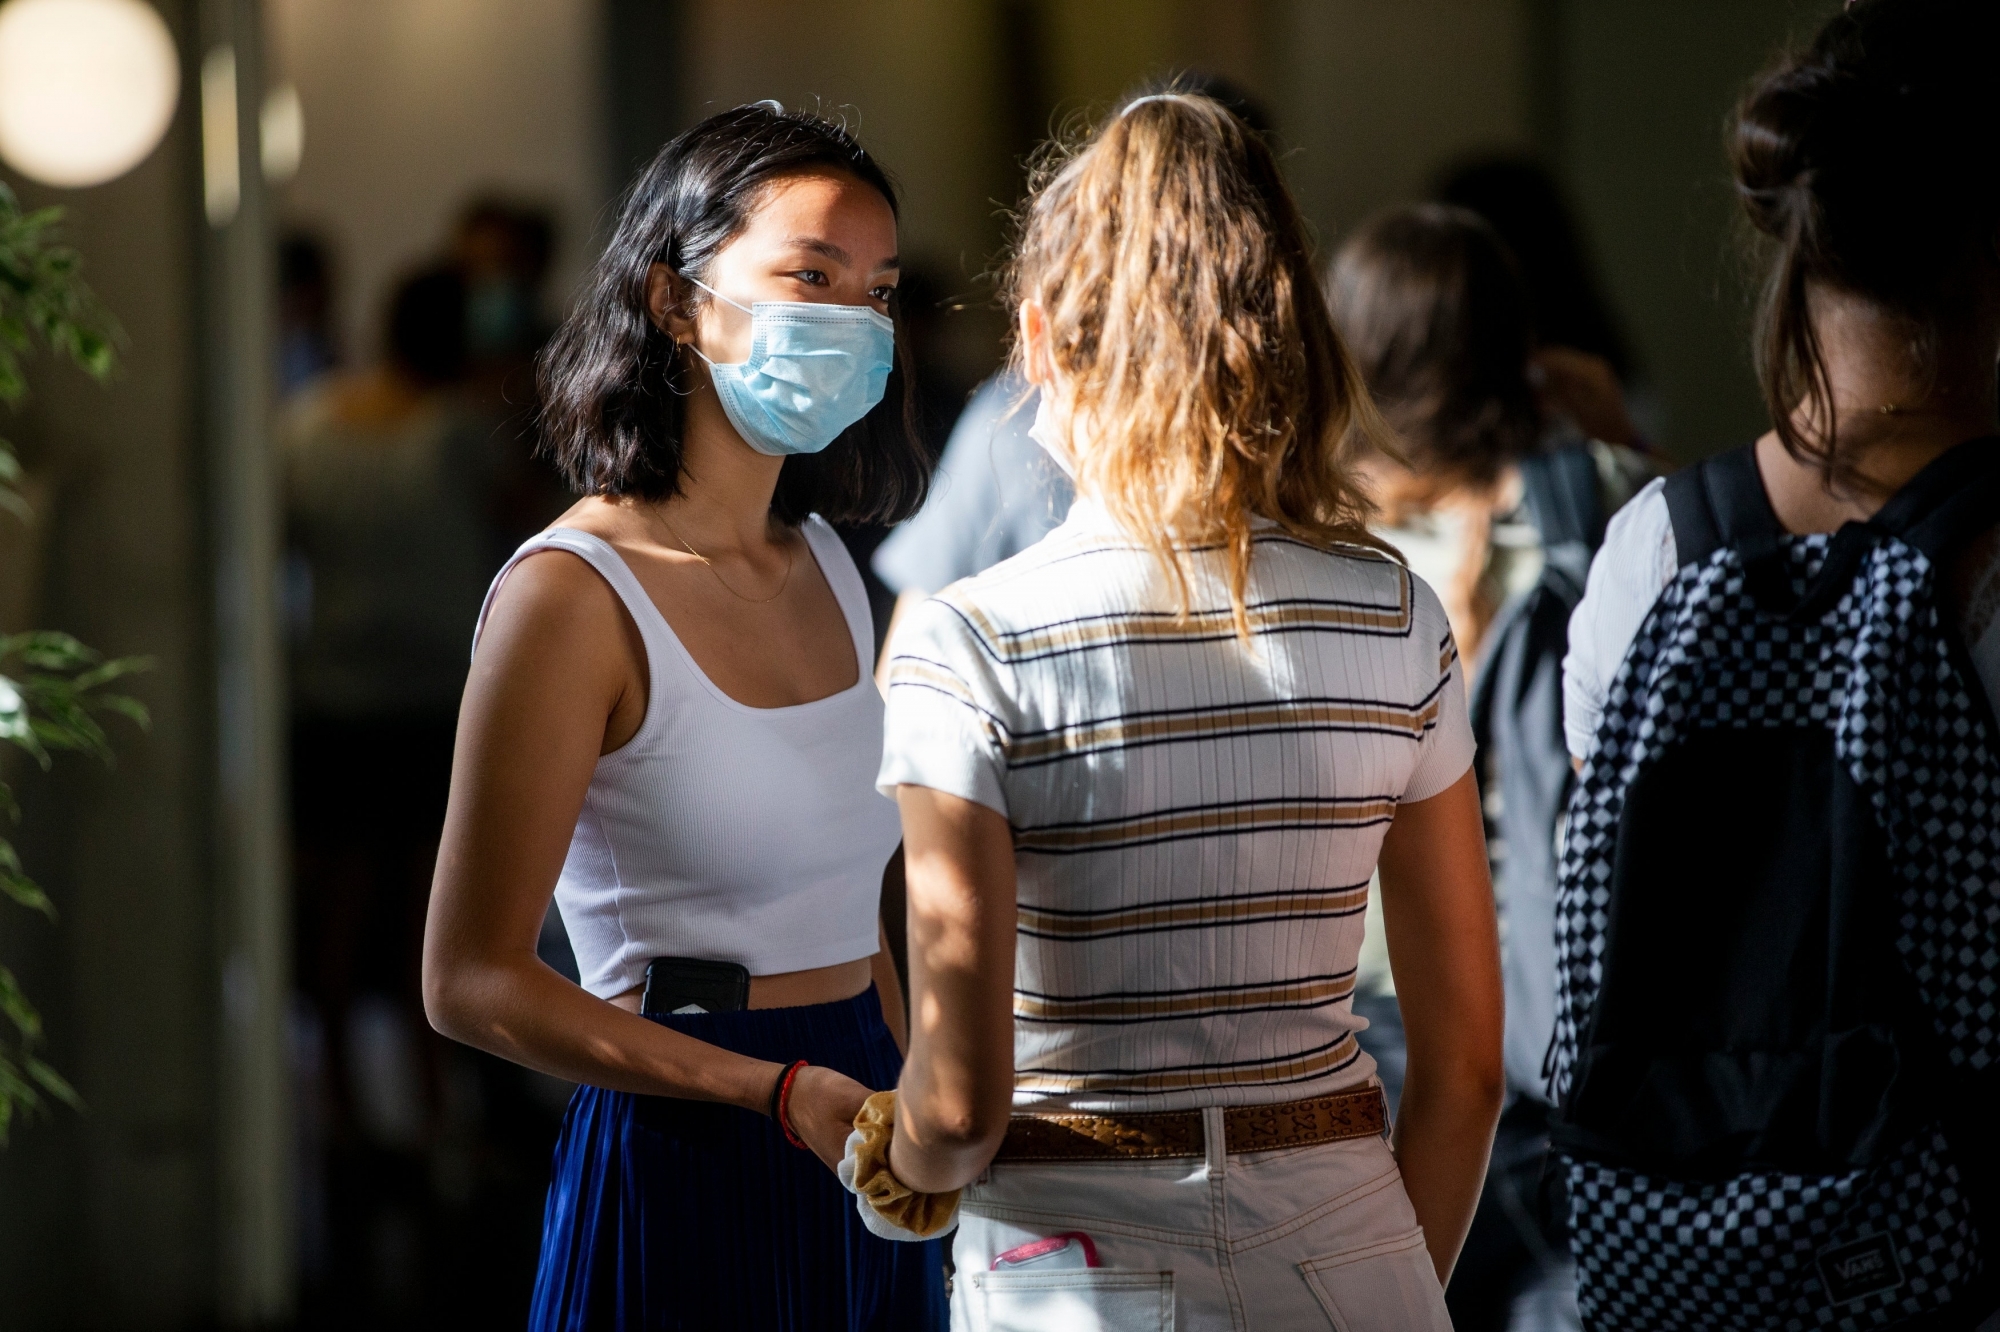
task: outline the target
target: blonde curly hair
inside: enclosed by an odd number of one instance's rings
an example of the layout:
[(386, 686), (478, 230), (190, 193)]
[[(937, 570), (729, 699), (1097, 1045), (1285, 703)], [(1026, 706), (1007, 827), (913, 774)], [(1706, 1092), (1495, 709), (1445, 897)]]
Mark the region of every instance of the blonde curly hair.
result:
[[(1096, 497), (1122, 529), (1157, 555), (1173, 582), (1183, 617), (1191, 600), (1189, 551), (1219, 545), (1227, 551), (1230, 597), (1238, 636), (1250, 637), (1245, 602), (1256, 517), (1310, 544), (1389, 548), (1365, 529), (1373, 507), (1355, 482), (1350, 462), (1372, 448), (1400, 457), (1394, 433), (1378, 412), (1333, 324), (1318, 283), (1304, 223), (1264, 140), (1221, 104), (1200, 94), (1168, 93), (1131, 102), (1079, 143), (1046, 150), (1022, 214), (1003, 289), (1011, 309), (1034, 303), (1046, 320), (1052, 415), (1071, 424), (1083, 446), (1072, 449), (1079, 492)], [(1012, 357), (1016, 370), (1029, 371), (1018, 319)]]

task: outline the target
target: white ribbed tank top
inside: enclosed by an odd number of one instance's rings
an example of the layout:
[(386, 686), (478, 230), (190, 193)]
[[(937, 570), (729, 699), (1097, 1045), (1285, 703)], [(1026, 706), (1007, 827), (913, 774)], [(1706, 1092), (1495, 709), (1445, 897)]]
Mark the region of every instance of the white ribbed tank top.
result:
[(849, 962), (876, 953), (881, 875), (901, 836), (897, 809), (874, 786), (882, 750), (883, 704), (872, 679), (873, 627), (864, 587), (844, 544), (816, 514), (800, 528), (847, 621), (856, 655), (857, 683), (834, 695), (795, 706), (757, 709), (730, 698), (701, 670), (619, 554), (600, 538), (574, 529), (554, 528), (526, 541), (494, 578), (478, 623), (482, 627), (498, 588), (521, 559), (542, 550), (565, 550), (588, 562), (616, 592), (639, 628), (647, 651), (649, 682), (646, 715), (632, 739), (597, 762), (554, 894), (587, 991), (606, 999), (641, 985), (648, 962), (662, 955), (737, 962), (758, 976)]

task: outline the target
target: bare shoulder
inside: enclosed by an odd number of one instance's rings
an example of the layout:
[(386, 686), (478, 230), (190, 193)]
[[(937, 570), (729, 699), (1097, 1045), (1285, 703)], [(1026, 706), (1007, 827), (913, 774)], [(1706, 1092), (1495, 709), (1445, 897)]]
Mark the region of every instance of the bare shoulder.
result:
[(475, 652), (474, 678), (533, 676), (571, 689), (588, 682), (614, 694), (623, 690), (634, 671), (636, 628), (615, 590), (583, 556), (557, 546), (531, 552), (516, 563), (495, 591)]

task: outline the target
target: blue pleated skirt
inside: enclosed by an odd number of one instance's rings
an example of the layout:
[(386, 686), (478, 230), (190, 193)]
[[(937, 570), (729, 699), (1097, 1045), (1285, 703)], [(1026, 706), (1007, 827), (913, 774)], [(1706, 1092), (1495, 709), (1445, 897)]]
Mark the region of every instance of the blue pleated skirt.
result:
[[(529, 1325), (532, 1332), (645, 1332), (729, 1328), (816, 1332), (943, 1329), (947, 1323), (943, 1278), (944, 1240), (905, 1245), (878, 1239), (863, 1229), (852, 1198), (814, 1154), (792, 1147), (764, 1115), (721, 1104), (634, 1095), (585, 1086), (573, 1095), (556, 1149)], [(901, 1062), (872, 988), (854, 999), (821, 1005), (654, 1018), (677, 1031), (741, 1054), (782, 1063), (802, 1058), (847, 1074), (872, 1089), (893, 1087)]]

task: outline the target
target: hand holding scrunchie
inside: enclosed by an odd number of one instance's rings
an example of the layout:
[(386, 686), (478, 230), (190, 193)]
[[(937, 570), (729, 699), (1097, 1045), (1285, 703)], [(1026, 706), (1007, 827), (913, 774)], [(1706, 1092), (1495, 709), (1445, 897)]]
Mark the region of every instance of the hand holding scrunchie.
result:
[(876, 1236), (893, 1241), (918, 1242), (943, 1233), (955, 1223), (961, 1191), (935, 1194), (915, 1192), (893, 1176), (888, 1159), (897, 1093), (892, 1090), (870, 1095), (857, 1116), (837, 1172), (842, 1186), (857, 1196), (857, 1210), (866, 1228)]

